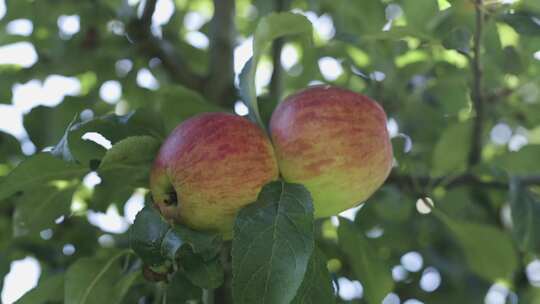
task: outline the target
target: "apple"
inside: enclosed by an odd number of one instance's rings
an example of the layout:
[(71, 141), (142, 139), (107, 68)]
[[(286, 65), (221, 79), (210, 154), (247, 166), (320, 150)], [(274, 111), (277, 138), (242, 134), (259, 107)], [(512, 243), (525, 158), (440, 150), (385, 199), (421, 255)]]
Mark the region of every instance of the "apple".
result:
[(185, 225), (196, 230), (219, 232), (226, 238), (231, 238), (233, 225), (237, 211), (246, 205), (255, 201), (260, 191), (265, 184), (278, 178), (278, 168), (274, 152), (270, 140), (257, 125), (242, 117), (225, 113), (206, 113), (186, 120), (174, 129), (162, 145), (154, 162), (150, 177), (150, 189), (154, 203), (167, 220)]
[(281, 174), (285, 181), (303, 184), (312, 194), (316, 217), (324, 217), (333, 215), (362, 203), (378, 189), (389, 175), (393, 160), (391, 144), (386, 125), (387, 121), (385, 112), (376, 102), (367, 97), (348, 90), (332, 86), (313, 86), (286, 98), (275, 110), (270, 121), (270, 131)]

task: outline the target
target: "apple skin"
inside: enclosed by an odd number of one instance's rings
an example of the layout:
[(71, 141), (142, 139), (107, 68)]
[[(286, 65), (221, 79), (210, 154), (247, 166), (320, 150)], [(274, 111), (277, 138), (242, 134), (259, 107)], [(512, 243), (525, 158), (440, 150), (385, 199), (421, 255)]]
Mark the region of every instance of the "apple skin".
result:
[(303, 184), (312, 193), (316, 218), (325, 217), (333, 215), (362, 203), (381, 186), (390, 173), (393, 160), (391, 144), (386, 125), (387, 120), (384, 110), (374, 101), (367, 97), (345, 89), (331, 86), (313, 86), (286, 98), (275, 110), (270, 121), (270, 131), (282, 177), (285, 181)]
[(258, 126), (243, 117), (225, 113), (206, 113), (186, 120), (174, 129), (162, 145), (155, 160), (150, 176), (150, 186), (153, 199), (164, 218), (173, 222), (181, 223), (195, 230), (221, 232), (226, 240), (231, 237), (234, 220), (238, 210), (246, 205), (255, 201), (261, 189), (265, 184), (278, 178), (278, 168), (274, 152), (270, 140)]

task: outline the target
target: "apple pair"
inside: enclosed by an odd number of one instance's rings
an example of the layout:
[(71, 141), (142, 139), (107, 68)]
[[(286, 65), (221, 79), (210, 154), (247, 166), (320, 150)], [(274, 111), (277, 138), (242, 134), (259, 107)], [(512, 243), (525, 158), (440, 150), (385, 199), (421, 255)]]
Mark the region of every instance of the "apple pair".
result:
[(314, 86), (290, 96), (277, 107), (272, 116), (270, 124), (271, 142), (258, 126), (244, 118), (230, 114), (220, 113), (206, 113), (184, 121), (167, 138), (159, 151), (151, 173), (150, 184), (154, 202), (164, 217), (198, 230), (219, 231), (227, 238), (231, 237), (232, 228), (237, 211), (255, 200), (262, 187), (267, 183), (280, 177), (289, 182), (303, 184), (312, 194), (316, 217), (324, 217), (337, 214), (366, 200), (384, 181), (390, 172), (392, 161), (392, 149), (386, 126), (386, 116), (382, 108), (373, 100), (345, 89), (329, 86)]

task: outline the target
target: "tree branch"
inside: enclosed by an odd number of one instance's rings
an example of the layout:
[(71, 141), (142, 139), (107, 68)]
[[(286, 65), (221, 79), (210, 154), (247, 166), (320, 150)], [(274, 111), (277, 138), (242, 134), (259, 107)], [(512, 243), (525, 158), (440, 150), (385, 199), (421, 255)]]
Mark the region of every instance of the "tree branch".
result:
[(144, 6), (140, 19), (142, 23), (146, 28), (150, 28), (152, 20), (152, 17), (155, 11), (157, 0), (145, 0), (144, 2)]
[[(425, 191), (426, 188), (433, 188), (437, 186), (444, 186), (447, 188), (454, 188), (462, 186), (472, 185), (478, 187), (497, 189), (504, 190), (509, 187), (507, 182), (499, 181), (489, 181), (483, 180), (476, 176), (469, 173), (467, 173), (453, 177), (443, 177), (433, 178), (426, 176), (411, 176), (392, 174), (386, 182), (396, 184), (401, 187), (405, 187), (413, 189), (417, 187), (421, 187), (420, 191)], [(528, 176), (523, 176), (519, 177), (524, 185), (540, 185), (540, 175), (530, 175)]]
[(152, 16), (155, 10), (157, 0), (146, 0), (142, 13), (140, 18), (135, 18), (130, 21), (127, 27), (127, 31), (129, 39), (136, 44), (139, 51), (150, 58), (156, 57), (160, 59), (163, 66), (170, 78), (175, 82), (194, 90), (203, 91), (203, 87), (204, 81), (203, 77), (192, 72), (188, 65), (176, 51), (173, 45), (166, 40), (155, 37), (151, 32)]
[(476, 26), (474, 36), (473, 55), (471, 64), (473, 71), (473, 100), (475, 112), (476, 115), (473, 124), (473, 132), (471, 138), (471, 148), (468, 162), (469, 168), (479, 163), (481, 159), (482, 148), (483, 144), (482, 139), (484, 119), (484, 103), (483, 88), (482, 84), (483, 80), (483, 72), (481, 62), (481, 51), (483, 32), (484, 13), (483, 12), (483, 0), (475, 0)]
[(234, 86), (234, 57), (235, 37), (236, 31), (234, 19), (235, 15), (235, 0), (214, 0), (214, 15), (211, 21), (210, 30), (210, 68), (205, 93), (209, 99), (221, 105), (232, 107), (236, 99), (236, 90)]

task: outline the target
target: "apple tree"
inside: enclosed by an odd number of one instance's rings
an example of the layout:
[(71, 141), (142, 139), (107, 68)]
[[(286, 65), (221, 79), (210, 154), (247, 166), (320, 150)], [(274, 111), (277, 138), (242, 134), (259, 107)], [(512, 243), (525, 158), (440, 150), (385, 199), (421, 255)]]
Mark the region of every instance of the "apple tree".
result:
[[(200, 303), (205, 304), (398, 303), (540, 303), (540, 3), (534, 0), (91, 0), (0, 0), (0, 283), (3, 303)], [(315, 117), (302, 123), (318, 123), (306, 133), (293, 133), (295, 140), (319, 140), (325, 156), (351, 159), (351, 163), (314, 182), (310, 172), (298, 172), (301, 163), (310, 161), (309, 145), (286, 147), (277, 132), (289, 132), (295, 117), (282, 100), (315, 84), (360, 93), (378, 110), (348, 108), (340, 114), (357, 119), (345, 125), (370, 135), (349, 148), (348, 133), (332, 132), (336, 109), (320, 106)], [(200, 154), (213, 161), (189, 177), (189, 191), (179, 191), (175, 181), (192, 168)], [(239, 123), (242, 136), (215, 135), (213, 130), (225, 130), (225, 124), (205, 130), (220, 117)], [(220, 146), (180, 147), (178, 142), (188, 137), (202, 143), (209, 136), (219, 137)], [(158, 167), (170, 149), (182, 167), (169, 175), (169, 167)], [(311, 98), (344, 100), (343, 96), (310, 89)], [(343, 200), (356, 188), (364, 195), (350, 205)], [(34, 264), (34, 272), (18, 270), (24, 261)], [(214, 199), (213, 194), (232, 193), (231, 200)], [(240, 158), (225, 158), (232, 151), (242, 151)], [(209, 181), (230, 181), (224, 189)], [(205, 200), (204, 209), (188, 203)], [(381, 125), (372, 118), (386, 113)]]

